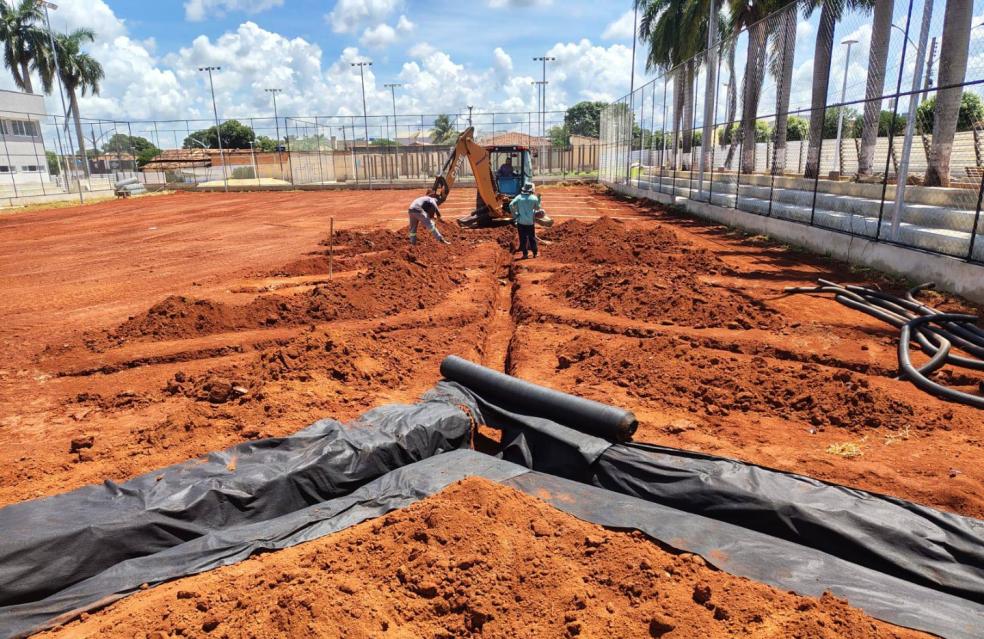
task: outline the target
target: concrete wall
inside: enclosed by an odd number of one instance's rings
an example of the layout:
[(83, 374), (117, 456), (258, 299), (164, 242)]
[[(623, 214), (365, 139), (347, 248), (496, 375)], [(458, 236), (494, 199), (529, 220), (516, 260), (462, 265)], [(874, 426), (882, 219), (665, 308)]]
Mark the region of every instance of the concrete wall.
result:
[(619, 193), (670, 205), (674, 204), (701, 218), (753, 233), (760, 234), (825, 255), (848, 262), (920, 281), (933, 281), (942, 289), (962, 296), (974, 302), (984, 304), (984, 267), (954, 258), (927, 253), (776, 218), (763, 216), (732, 209), (619, 184), (605, 183)]

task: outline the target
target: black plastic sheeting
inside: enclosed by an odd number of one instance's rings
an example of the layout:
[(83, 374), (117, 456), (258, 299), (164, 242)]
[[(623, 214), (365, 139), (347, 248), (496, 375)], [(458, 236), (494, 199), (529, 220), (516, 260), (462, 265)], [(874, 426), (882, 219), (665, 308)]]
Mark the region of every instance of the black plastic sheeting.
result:
[[(481, 393), (454, 382), (442, 382), (416, 406), (384, 406), (347, 425), (326, 419), (291, 437), (243, 444), (198, 462), (183, 463), (118, 485), (110, 483), (0, 509), (0, 637), (18, 636), (148, 585), (240, 561), (258, 550), (280, 548), (313, 539), (421, 499), (463, 476), (480, 475), (539, 495), (565, 493), (554, 505), (585, 520), (616, 528), (639, 529), (668, 546), (700, 554), (718, 568), (788, 590), (817, 595), (828, 589), (877, 618), (956, 639), (982, 636), (984, 523), (886, 497), (729, 460), (666, 448), (609, 442), (581, 432), (577, 414), (558, 424), (541, 405), (517, 404), (500, 395)], [(469, 451), (447, 452), (469, 445), (473, 417), (503, 431), (502, 460)]]
[(242, 524), (268, 520), (348, 493), (391, 470), (468, 444), (472, 422), (460, 409), (443, 401), (427, 401), (413, 406), (392, 405), (378, 408), (347, 424), (325, 419), (290, 437), (249, 442), (208, 456), (205, 460), (189, 461), (121, 483), (106, 482), (49, 498), (10, 505), (0, 511), (0, 619), (5, 607), (39, 600), (128, 559), (154, 554), (206, 535)]

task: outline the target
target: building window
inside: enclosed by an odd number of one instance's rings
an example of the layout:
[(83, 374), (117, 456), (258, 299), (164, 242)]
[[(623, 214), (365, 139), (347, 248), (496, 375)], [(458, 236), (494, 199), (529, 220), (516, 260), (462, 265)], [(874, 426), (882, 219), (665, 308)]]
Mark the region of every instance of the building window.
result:
[(10, 171), (10, 167), (6, 165), (0, 165), (0, 173), (9, 173)]
[(25, 172), (40, 172), (40, 167), (36, 165), (26, 165), (21, 167), (21, 170)]
[(11, 120), (2, 120), (0, 123), (0, 130), (5, 135), (10, 135), (26, 137), (38, 137), (36, 122), (31, 121)]

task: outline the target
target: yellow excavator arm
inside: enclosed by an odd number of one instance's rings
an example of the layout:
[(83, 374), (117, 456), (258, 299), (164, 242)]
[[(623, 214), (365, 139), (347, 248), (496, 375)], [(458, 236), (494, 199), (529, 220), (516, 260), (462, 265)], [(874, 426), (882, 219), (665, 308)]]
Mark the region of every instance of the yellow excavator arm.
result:
[(433, 189), (437, 194), (438, 202), (443, 204), (455, 182), (462, 158), (467, 158), (475, 178), (479, 196), (493, 217), (497, 217), (505, 202), (497, 195), (489, 152), (474, 140), (474, 127), (469, 127), (460, 134), (443, 167), (441, 174), (435, 178)]

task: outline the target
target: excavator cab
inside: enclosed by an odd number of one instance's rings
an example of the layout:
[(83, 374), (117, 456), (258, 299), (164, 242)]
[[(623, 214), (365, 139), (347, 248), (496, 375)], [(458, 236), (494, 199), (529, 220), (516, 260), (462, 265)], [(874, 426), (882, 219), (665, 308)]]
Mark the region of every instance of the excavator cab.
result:
[[(475, 210), (469, 215), (456, 221), (460, 226), (468, 228), (484, 227), (511, 223), (512, 215), (508, 207), (512, 199), (521, 192), (523, 185), (533, 184), (533, 153), (529, 147), (512, 145), (483, 147), (473, 139), (474, 130), (470, 127), (460, 134), (443, 167), (440, 175), (436, 176), (432, 189), (441, 204), (446, 199), (457, 178), (458, 172), (466, 159), (474, 176), (477, 193)], [(552, 226), (552, 220), (541, 211), (536, 220), (541, 226)]]
[(495, 146), (487, 148), (492, 160), (492, 166), (497, 167), (495, 177), (497, 192), (514, 197), (520, 193), (523, 185), (527, 183), (532, 183), (532, 156), (530, 151), (527, 147), (517, 146)]

